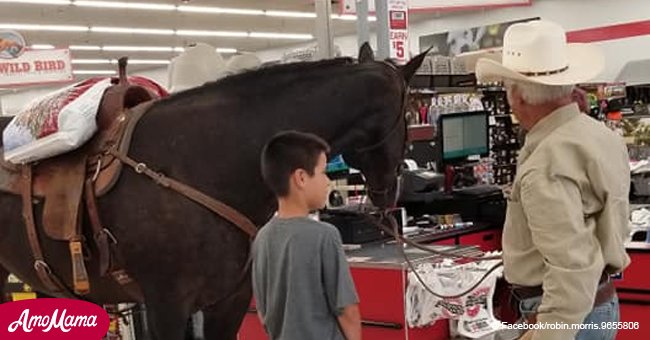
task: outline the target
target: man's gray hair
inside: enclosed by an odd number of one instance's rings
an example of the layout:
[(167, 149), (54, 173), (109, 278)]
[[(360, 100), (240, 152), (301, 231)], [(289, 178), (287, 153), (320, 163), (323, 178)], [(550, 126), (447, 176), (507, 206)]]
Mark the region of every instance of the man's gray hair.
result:
[(506, 79), (503, 84), (508, 88), (516, 87), (525, 102), (531, 105), (538, 105), (550, 102), (571, 95), (574, 89), (574, 85), (566, 85), (558, 86), (546, 85), (534, 83), (517, 81)]

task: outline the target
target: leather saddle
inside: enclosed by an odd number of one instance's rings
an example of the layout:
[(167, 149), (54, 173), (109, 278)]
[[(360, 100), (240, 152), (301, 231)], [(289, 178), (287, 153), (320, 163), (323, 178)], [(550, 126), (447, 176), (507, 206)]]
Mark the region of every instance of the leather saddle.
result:
[[(133, 130), (140, 118), (154, 103), (155, 95), (145, 88), (129, 84), (126, 75), (126, 60), (120, 59), (120, 76), (105, 92), (101, 100), (96, 119), (98, 128), (94, 137), (77, 150), (31, 164), (17, 165), (6, 162), (0, 149), (0, 191), (37, 198), (44, 200), (42, 223), (46, 235), (53, 240), (69, 242), (72, 260), (74, 289), (75, 294), (88, 294), (90, 288), (81, 250), (82, 235), (81, 224), (84, 202), (95, 209), (94, 200), (110, 191), (117, 181), (122, 169), (122, 163), (106, 155), (106, 149), (118, 145), (117, 150), (126, 153), (129, 147)], [(110, 263), (109, 235), (103, 234), (100, 227), (96, 226), (93, 231), (99, 251), (100, 269), (103, 275), (108, 272)], [(51, 276), (49, 268), (45, 268), (43, 275), (39, 274), (46, 285), (55, 292), (61, 292), (65, 286), (58, 284), (48, 284), (46, 276)], [(35, 269), (39, 260), (47, 267), (41, 253), (36, 239), (31, 245), (35, 258)], [(30, 202), (23, 197), (23, 216), (26, 214), (25, 202)], [(29, 179), (26, 175), (25, 167), (29, 167)], [(94, 212), (88, 209), (92, 222)], [(122, 280), (126, 282), (124, 273), (120, 273)]]

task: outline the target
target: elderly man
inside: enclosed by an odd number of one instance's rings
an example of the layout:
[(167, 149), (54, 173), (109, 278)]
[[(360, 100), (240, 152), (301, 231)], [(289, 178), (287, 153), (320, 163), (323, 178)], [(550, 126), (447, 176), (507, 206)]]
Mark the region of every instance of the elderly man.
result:
[(601, 123), (581, 113), (572, 98), (573, 84), (590, 80), (602, 70), (605, 61), (597, 48), (582, 44), (567, 44), (565, 32), (559, 25), (544, 20), (510, 26), (505, 36), (502, 63), (486, 59), (478, 60), (476, 72), (480, 81), (504, 81), (510, 104), (522, 127), (529, 131), (518, 161), (518, 172), (510, 194), (503, 238), (504, 266), (506, 278), (513, 286), (513, 295), (519, 302), (519, 308), (529, 322), (568, 325), (569, 329), (559, 330), (542, 329), (526, 332), (522, 338), (543, 340), (560, 339), (614, 339), (616, 330), (577, 330), (570, 326), (589, 323), (602, 327), (601, 322), (619, 322), (618, 300), (609, 275), (622, 271), (630, 263), (623, 244), (627, 233), (628, 215), (629, 167), (626, 147), (623, 141)]

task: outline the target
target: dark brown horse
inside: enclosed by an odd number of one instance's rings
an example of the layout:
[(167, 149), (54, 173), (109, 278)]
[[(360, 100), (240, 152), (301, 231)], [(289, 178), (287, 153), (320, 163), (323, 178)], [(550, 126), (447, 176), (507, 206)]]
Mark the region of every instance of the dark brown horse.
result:
[[(388, 62), (375, 62), (368, 45), (360, 54), (359, 63), (343, 59), (275, 66), (234, 76), (181, 93), (156, 103), (137, 125), (129, 155), (170, 176), (193, 186), (239, 210), (259, 226), (263, 225), (276, 209), (275, 199), (263, 183), (259, 168), (259, 156), (263, 145), (277, 132), (289, 129), (315, 133), (330, 142), (334, 153), (342, 153), (350, 165), (362, 171), (370, 188), (369, 195), (376, 206), (385, 207), (396, 201), (396, 170), (403, 156), (406, 130), (403, 110), (408, 82), (423, 60), (422, 54), (400, 68)], [(142, 288), (148, 313), (148, 322), (156, 339), (182, 340), (189, 315), (198, 310), (204, 311), (206, 339), (234, 339), (251, 299), (250, 276), (240, 279), (249, 251), (249, 240), (242, 231), (200, 206), (127, 169), (113, 190), (99, 200), (99, 209), (105, 225), (116, 236), (124, 267)], [(48, 293), (36, 276), (21, 217), (21, 199), (16, 196), (0, 193), (0, 264), (39, 291)], [(91, 259), (87, 264), (92, 288), (86, 299), (99, 304), (124, 302), (132, 300), (111, 279), (99, 277), (98, 264)], [(71, 279), (68, 243), (49, 240), (41, 231), (39, 236), (46, 258), (53, 270), (68, 283)], [(39, 217), (43, 207), (41, 202), (35, 206), (35, 215)]]

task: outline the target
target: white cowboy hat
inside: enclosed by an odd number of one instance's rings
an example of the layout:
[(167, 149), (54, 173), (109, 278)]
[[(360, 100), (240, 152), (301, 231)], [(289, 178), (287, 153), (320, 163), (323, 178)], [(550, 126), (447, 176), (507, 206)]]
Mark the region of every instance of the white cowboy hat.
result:
[(207, 82), (215, 81), (222, 72), (226, 69), (226, 64), (220, 54), (218, 54), (213, 46), (203, 43), (198, 43), (194, 45), (187, 47), (183, 53), (173, 59), (168, 68), (168, 75), (170, 92), (175, 93), (200, 86)]
[(585, 44), (568, 44), (566, 40), (566, 34), (564, 29), (556, 23), (542, 20), (516, 24), (509, 27), (505, 33), (502, 57), (502, 62), (486, 59), (479, 59), (476, 66), (477, 81), (484, 82), (501, 81), (505, 79), (549, 85), (572, 85), (592, 80), (604, 69), (604, 57), (601, 50), (596, 46)]

